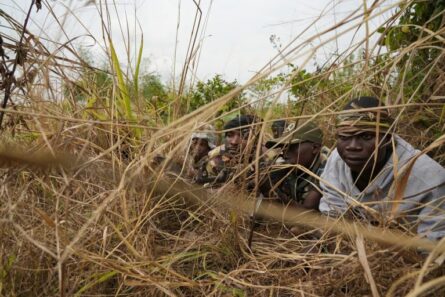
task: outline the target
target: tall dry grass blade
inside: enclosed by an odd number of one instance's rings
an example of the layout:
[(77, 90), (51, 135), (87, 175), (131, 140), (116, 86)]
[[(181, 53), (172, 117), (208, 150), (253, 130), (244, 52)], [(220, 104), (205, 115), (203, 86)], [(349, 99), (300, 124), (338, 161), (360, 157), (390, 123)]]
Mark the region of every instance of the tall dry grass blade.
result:
[(7, 147), (0, 150), (0, 167), (7, 168), (16, 168), (19, 166), (23, 166), (38, 169), (63, 168), (69, 170), (78, 165), (74, 157), (70, 154), (60, 152), (54, 153), (46, 151), (29, 152), (24, 150), (19, 147)]
[(77, 292), (73, 295), (77, 297), (83, 295), (81, 294), (95, 286), (108, 280), (117, 274), (117, 272), (115, 271), (109, 271), (97, 276), (97, 279), (93, 280), (85, 285), (77, 291)]
[[(11, 256), (16, 259), (6, 275), (0, 270), (1, 293), (38, 295), (71, 294), (84, 290), (80, 295), (151, 296), (362, 296), (371, 294), (362, 270), (371, 271), (380, 294), (406, 296), (417, 275), (417, 286), (411, 292), (440, 295), (438, 282), (429, 288), (421, 287), (440, 276), (441, 268), (431, 265), (444, 247), (403, 233), (340, 219), (334, 220), (295, 209), (284, 210), (281, 206), (263, 201), (258, 214), (262, 219), (255, 233), (255, 251), (249, 252), (246, 242), (249, 215), (254, 206), (253, 195), (238, 192), (232, 181), (218, 191), (202, 189), (176, 178), (166, 178), (169, 163), (180, 162), (191, 133), (199, 122), (211, 123), (228, 117), (230, 113), (216, 114), (220, 107), (245, 90), (283, 70), (286, 75), (281, 85), (232, 111), (236, 113), (242, 110), (261, 114), (264, 120), (259, 137), (263, 140), (269, 139), (269, 125), (276, 119), (316, 121), (324, 128), (326, 145), (334, 146), (332, 121), (346, 101), (358, 94), (380, 94), (398, 120), (393, 129), (419, 147), (425, 147), (443, 127), (443, 103), (432, 99), (440, 96), (441, 79), (433, 76), (440, 69), (442, 56), (423, 68), (424, 76), (412, 77), (402, 69), (409, 69), (420, 51), (426, 48), (442, 48), (444, 29), (433, 32), (428, 25), (410, 28), (424, 32), (418, 40), (397, 51), (382, 50), (383, 38), (373, 29), (380, 27), (386, 32), (396, 25), (412, 1), (378, 0), (367, 6), (356, 5), (345, 13), (339, 13), (339, 2), (331, 3), (304, 29), (244, 85), (193, 112), (181, 117), (183, 103), (169, 90), (165, 109), (174, 110), (163, 117), (164, 110), (152, 110), (163, 121), (152, 127), (136, 121), (147, 116), (134, 107), (134, 98), (125, 103), (134, 90), (139, 100), (142, 83), (139, 79), (143, 43), (135, 47), (134, 57), (130, 55), (130, 31), (128, 17), (126, 24), (119, 19), (120, 3), (97, 2), (97, 15), (102, 24), (103, 42), (83, 23), (76, 1), (61, 4), (66, 11), (61, 21), (58, 6), (51, 10), (47, 22), (55, 19), (50, 31), (60, 30), (67, 41), (61, 41), (46, 34), (29, 33), (34, 48), (30, 56), (38, 70), (36, 79), (13, 92), (16, 109), (0, 110), (8, 114), (8, 126), (2, 136), (7, 142), (12, 138), (31, 147), (39, 145), (85, 158), (76, 170), (30, 170), (34, 165), (19, 161), (1, 168), (0, 209), (1, 225), (0, 260)], [(88, 66), (74, 49), (80, 40), (63, 27), (71, 17), (75, 19), (108, 57), (114, 72), (109, 94), (99, 97), (91, 79), (82, 86), (82, 93), (96, 95), (82, 100), (73, 88), (65, 90), (65, 85), (74, 86), (81, 69)], [(207, 20), (200, 26), (196, 13), (195, 28), (190, 34), (182, 88), (187, 96), (186, 82), (194, 82), (199, 59)], [(15, 33), (4, 36), (6, 51), (14, 51), (23, 27), (1, 10), (0, 15)], [(124, 45), (108, 45), (115, 23), (119, 25)], [(169, 159), (164, 166), (152, 168), (151, 163), (158, 153)], [(439, 146), (430, 151), (439, 162), (445, 162), (443, 149)], [(347, 48), (330, 52), (331, 43), (341, 44), (341, 38), (346, 38)], [(421, 91), (424, 85), (439, 86), (430, 98)], [(242, 165), (257, 167), (262, 154), (258, 148), (254, 159)], [(425, 262), (417, 253), (417, 249), (433, 252)], [(295, 225), (308, 231), (301, 234), (292, 234), (289, 227)], [(337, 13), (336, 22), (322, 26), (332, 12)], [(309, 92), (295, 97), (287, 92), (307, 88)], [(309, 75), (300, 81), (294, 79), (305, 67)], [(114, 276), (97, 283), (107, 272), (117, 272)], [(175, 53), (181, 49), (177, 30)], [(314, 27), (321, 28), (319, 33), (306, 35)], [(128, 63), (123, 63), (119, 53), (122, 48)], [(363, 240), (357, 244), (354, 239), (362, 236), (366, 242), (366, 252)], [(307, 66), (316, 61), (317, 72)], [(204, 5), (194, 1), (204, 15)], [(289, 76), (290, 62), (296, 69)], [(141, 130), (141, 138), (137, 139), (136, 128)], [(365, 266), (361, 265), (360, 258), (368, 260)], [(239, 176), (245, 175), (247, 169), (242, 168)], [(131, 60), (137, 61), (134, 72)], [(312, 176), (305, 168), (297, 168)], [(134, 117), (129, 117), (128, 105)], [(46, 2), (48, 9), (54, 4)], [(14, 228), (11, 221), (22, 230)]]
[[(445, 253), (440, 254), (442, 253), (435, 251), (437, 250), (433, 250), (428, 256), (424, 263), (423, 264), (416, 281), (415, 284), (414, 290), (418, 290), (421, 285), (424, 278), (427, 273), (431, 268), (432, 264), (436, 258), (440, 258), (444, 256), (445, 254)], [(445, 246), (445, 238), (441, 238), (443, 239), (439, 242), (438, 246)], [(444, 263), (439, 263), (440, 266)]]
[[(341, 218), (336, 220), (313, 213), (309, 211), (291, 207), (287, 207), (268, 201), (263, 201), (257, 210), (257, 214), (262, 217), (271, 219), (291, 225), (302, 225), (317, 229), (322, 229), (328, 232), (332, 232), (349, 236), (355, 236), (360, 235), (367, 239), (381, 243), (406, 249), (407, 248), (422, 249), (428, 251), (432, 251), (437, 247), (440, 252), (445, 252), (445, 246), (438, 246), (436, 243), (426, 239), (406, 235), (398, 231), (367, 226), (356, 222), (350, 222)], [(178, 179), (174, 180), (165, 177), (158, 180), (156, 191), (160, 191), (160, 193), (168, 193), (169, 196), (175, 196), (179, 194), (193, 201), (197, 201), (201, 203), (208, 203), (211, 199), (234, 210), (240, 211), (246, 214), (250, 214), (255, 202), (247, 199), (246, 194), (240, 193), (235, 196), (228, 196), (221, 192), (216, 196), (211, 197), (206, 190), (198, 187), (192, 187)]]
[(373, 297), (380, 297), (375, 281), (370, 268), (369, 265), (364, 244), (364, 240), (363, 236), (360, 235), (356, 237), (356, 244), (359, 260), (362, 266), (363, 266), (364, 272), (366, 274), (366, 278), (368, 281), (370, 285), (372, 294)]
[(423, 284), (419, 287), (411, 291), (406, 297), (415, 297), (424, 296), (427, 291), (429, 295), (434, 292), (434, 289), (438, 289), (444, 287), (445, 285), (445, 276), (441, 276)]

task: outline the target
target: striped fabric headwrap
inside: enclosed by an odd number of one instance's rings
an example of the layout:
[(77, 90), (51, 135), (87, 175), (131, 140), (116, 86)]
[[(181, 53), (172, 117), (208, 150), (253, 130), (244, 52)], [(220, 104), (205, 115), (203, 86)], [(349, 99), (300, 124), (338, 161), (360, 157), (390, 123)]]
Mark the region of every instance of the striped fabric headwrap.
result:
[(345, 134), (349, 135), (353, 134), (357, 134), (366, 131), (374, 132), (379, 133), (388, 133), (391, 125), (391, 119), (387, 110), (364, 111), (360, 112), (358, 111), (354, 111), (354, 109), (361, 109), (364, 107), (358, 106), (353, 106), (353, 109), (349, 109), (350, 113), (341, 114), (337, 116), (337, 121), (336, 128), (339, 135)]

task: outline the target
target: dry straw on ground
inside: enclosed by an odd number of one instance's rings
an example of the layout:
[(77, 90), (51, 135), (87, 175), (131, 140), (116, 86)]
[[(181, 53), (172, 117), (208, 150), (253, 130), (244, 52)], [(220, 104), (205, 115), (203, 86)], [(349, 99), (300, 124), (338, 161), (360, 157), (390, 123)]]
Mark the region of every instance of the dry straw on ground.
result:
[[(154, 168), (153, 161), (160, 153), (173, 161), (182, 153), (192, 130), (199, 122), (213, 122), (218, 109), (244, 89), (296, 61), (300, 70), (304, 68), (323, 46), (345, 34), (364, 27), (367, 34), (362, 40), (356, 40), (347, 51), (338, 54), (338, 59), (308, 80), (318, 81), (333, 76), (354, 64), (363, 67), (359, 75), (347, 76), (341, 83), (353, 85), (352, 89), (315, 84), (313, 93), (300, 100), (308, 102), (301, 115), (289, 114), (288, 119), (316, 120), (323, 127), (328, 145), (332, 145), (332, 120), (346, 100), (363, 93), (371, 93), (384, 99), (397, 120), (394, 129), (444, 165), (443, 137), (431, 138), (432, 128), (443, 132), (443, 93), (434, 93), (431, 100), (415, 101), (415, 94), (405, 99), (402, 85), (395, 89), (389, 89), (395, 67), (420, 48), (430, 46), (433, 41), (441, 43), (442, 53), (429, 67), (444, 70), (443, 55), (445, 28), (432, 32), (380, 63), (371, 63), (381, 52), (370, 42), (377, 32), (370, 32), (368, 23), (382, 15), (394, 14), (396, 1), (376, 1), (368, 7), (360, 6), (337, 24), (307, 39), (296, 39), (285, 47), (245, 85), (189, 114), (182, 114), (178, 100), (172, 104), (174, 118), (166, 125), (155, 125), (155, 120), (142, 120), (139, 94), (130, 102), (125, 78), (112, 45), (109, 23), (111, 5), (107, 6), (97, 2), (98, 13), (103, 20), (103, 35), (114, 79), (112, 91), (105, 96), (93, 84), (78, 86), (96, 100), (90, 109), (74, 100), (74, 88), (57, 89), (57, 82), (74, 87), (76, 72), (87, 66), (70, 41), (53, 52), (38, 38), (2, 11), (1, 15), (11, 30), (2, 35), (4, 49), (13, 53), (20, 32), (24, 31), (26, 55), (11, 96), (13, 106), (0, 110), (6, 114), (1, 139), (0, 162), (0, 296), (349, 296), (445, 296), (444, 267), (440, 265), (445, 249), (445, 242), (433, 243), (395, 229), (373, 227), (344, 219), (332, 220), (293, 209), (285, 209), (266, 203), (259, 209), (260, 223), (255, 232), (252, 249), (248, 249), (249, 218), (254, 202), (254, 196), (238, 191), (231, 183), (218, 191), (199, 188), (167, 173), (168, 162)], [(190, 69), (199, 62), (199, 49), (195, 43), (203, 21), (197, 13), (196, 26), (190, 39), (189, 54), (181, 77), (179, 94), (184, 91)], [(282, 93), (289, 89), (294, 81), (289, 78), (280, 89), (256, 100), (256, 107), (267, 99), (277, 103)], [(272, 104), (258, 129), (263, 138), (274, 116)], [(426, 130), (413, 120), (420, 115), (433, 120), (434, 126)], [(349, 58), (360, 47), (366, 54), (352, 62)], [(445, 84), (444, 75), (433, 78), (439, 87)], [(51, 11), (51, 1), (42, 1), (44, 9)], [(381, 26), (394, 22), (400, 16), (395, 14)], [(159, 110), (144, 111), (157, 118)], [(309, 45), (315, 40), (322, 41), (315, 48)], [(430, 83), (432, 78), (426, 75), (422, 83)], [(422, 255), (418, 250), (429, 251), (429, 256)]]

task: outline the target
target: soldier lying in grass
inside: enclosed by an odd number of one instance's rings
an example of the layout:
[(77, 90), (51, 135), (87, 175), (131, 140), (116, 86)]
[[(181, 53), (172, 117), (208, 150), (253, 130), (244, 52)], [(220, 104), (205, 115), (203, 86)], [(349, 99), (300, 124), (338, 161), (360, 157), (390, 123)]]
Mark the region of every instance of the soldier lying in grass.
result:
[(159, 154), (155, 155), (150, 165), (154, 169), (158, 170), (162, 168), (164, 172), (170, 175), (182, 177), (192, 181), (196, 178), (200, 166), (206, 157), (209, 151), (215, 148), (216, 144), (216, 134), (212, 125), (201, 123), (198, 129), (192, 133), (189, 144), (187, 148), (185, 159), (183, 162), (175, 158), (167, 158), (166, 156)]
[[(227, 122), (224, 127), (225, 133), (224, 140), (224, 144), (209, 152), (207, 159), (202, 165), (196, 178), (197, 183), (208, 184), (214, 186), (219, 186), (229, 181), (239, 173), (240, 178), (236, 179), (239, 182), (243, 182), (245, 185), (250, 184), (254, 171), (252, 164), (254, 160), (257, 146), (259, 130), (257, 118), (251, 115), (240, 115)], [(268, 156), (262, 159), (262, 163)], [(260, 153), (264, 153), (263, 148)]]
[[(312, 122), (309, 122), (297, 127), (293, 123), (288, 126), (282, 137), (276, 138), (271, 140), (266, 143), (266, 148), (277, 148), (281, 149), (280, 155), (269, 169), (261, 184), (260, 188), (263, 195), (267, 197), (277, 197), (282, 202), (286, 204), (301, 205), (306, 208), (318, 210), (319, 201), (322, 195), (319, 190), (318, 181), (316, 177), (322, 173), (329, 150), (322, 146), (322, 140), (323, 134), (320, 128)], [(296, 165), (304, 166), (311, 174), (300, 169)]]
[(210, 151), (216, 147), (216, 135), (215, 130), (213, 126), (209, 124), (201, 124), (199, 129), (193, 132), (191, 136), (189, 149), (185, 164), (186, 164), (186, 172), (187, 178), (191, 179), (195, 179), (198, 174), (199, 169), (202, 164), (204, 158), (207, 156)]
[[(434, 240), (442, 238), (445, 234), (445, 169), (428, 156), (424, 154), (414, 159), (420, 152), (414, 148), (399, 136), (391, 132), (392, 123), (387, 109), (382, 109), (382, 103), (374, 97), (361, 97), (350, 101), (343, 110), (351, 112), (339, 114), (336, 131), (337, 137), (337, 147), (330, 156), (327, 161), (325, 169), (321, 177), (321, 186), (323, 193), (319, 208), (322, 213), (338, 216), (347, 212), (359, 217), (370, 219), (377, 223), (392, 221), (402, 223), (405, 228), (413, 229), (419, 234)], [(401, 186), (401, 177), (405, 173), (409, 175), (406, 186)], [(413, 167), (409, 168), (410, 161), (415, 161)], [(373, 108), (375, 109), (370, 111), (359, 110)]]

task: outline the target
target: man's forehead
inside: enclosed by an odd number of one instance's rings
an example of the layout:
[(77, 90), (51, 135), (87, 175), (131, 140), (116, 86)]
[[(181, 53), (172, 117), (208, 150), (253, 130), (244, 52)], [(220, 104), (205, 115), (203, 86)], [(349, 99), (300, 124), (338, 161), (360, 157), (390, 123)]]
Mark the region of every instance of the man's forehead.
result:
[(240, 129), (236, 129), (236, 130), (234, 129), (232, 130), (230, 130), (225, 133), (228, 135), (239, 134), (241, 133)]
[(309, 147), (313, 147), (311, 146), (316, 143), (309, 141), (302, 141), (302, 142), (290, 144), (289, 147), (290, 150), (297, 150), (304, 149)]
[(290, 153), (294, 152), (298, 152), (300, 148), (300, 145), (304, 143), (293, 143), (295, 144), (290, 144), (285, 146), (283, 149), (284, 152)]
[(228, 134), (242, 134), (249, 133), (252, 129), (249, 127), (244, 127), (246, 128), (232, 129), (226, 132)]
[(193, 142), (198, 143), (208, 142), (209, 141), (205, 138), (194, 137), (192, 140)]

